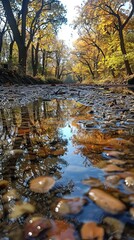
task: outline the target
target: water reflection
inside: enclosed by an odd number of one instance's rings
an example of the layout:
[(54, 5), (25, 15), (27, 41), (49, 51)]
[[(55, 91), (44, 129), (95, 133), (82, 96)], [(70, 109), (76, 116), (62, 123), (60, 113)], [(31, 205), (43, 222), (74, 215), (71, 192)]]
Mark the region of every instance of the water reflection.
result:
[[(124, 183), (125, 174), (118, 174), (122, 170), (110, 170), (110, 159), (119, 159), (125, 162), (123, 166), (123, 171), (129, 172), (128, 175), (134, 177), (133, 152), (134, 154), (133, 145), (134, 147), (133, 135), (127, 132), (127, 127), (123, 129), (116, 125), (115, 129), (108, 130), (101, 128), (97, 120), (97, 116), (93, 112), (91, 107), (83, 105), (79, 102), (67, 100), (59, 100), (55, 99), (51, 101), (44, 101), (41, 99), (22, 107), (18, 107), (11, 109), (0, 109), (0, 178), (8, 181), (8, 186), (2, 189), (2, 195), (9, 189), (16, 189), (19, 195), (19, 200), (33, 203), (36, 207), (36, 212), (52, 218), (59, 218), (52, 210), (51, 205), (59, 198), (65, 198), (82, 197), (87, 195), (88, 190), (95, 186), (108, 191), (123, 201), (130, 206), (127, 194), (133, 194), (133, 182), (132, 188), (128, 188)], [(79, 223), (86, 221), (96, 221), (101, 224), (102, 219), (109, 214), (90, 200), (88, 200), (90, 203), (83, 207), (83, 211), (70, 219)], [(52, 190), (47, 194), (40, 195), (30, 192), (29, 185), (30, 180), (42, 175), (48, 176), (52, 176), (56, 179), (56, 184)], [(106, 178), (108, 174), (113, 175), (118, 175), (120, 183), (116, 185), (108, 181)], [(125, 222), (132, 223), (131, 215), (128, 217), (125, 212), (118, 218)], [(2, 238), (5, 231), (7, 235), (9, 230), (6, 226), (2, 226)], [(6, 218), (2, 218), (4, 223), (8, 222), (8, 215), (6, 211)], [(112, 164), (121, 167), (120, 162)], [(109, 168), (106, 172), (105, 169), (107, 165)], [(93, 185), (98, 183), (99, 180), (100, 185)]]

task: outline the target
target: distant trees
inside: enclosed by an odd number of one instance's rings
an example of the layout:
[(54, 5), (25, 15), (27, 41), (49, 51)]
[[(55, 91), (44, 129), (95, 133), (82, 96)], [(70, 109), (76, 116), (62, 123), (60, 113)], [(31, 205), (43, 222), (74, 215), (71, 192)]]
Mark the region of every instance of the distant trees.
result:
[(55, 47), (55, 77), (59, 79), (60, 79), (65, 75), (66, 75), (68, 69), (67, 68), (67, 64), (69, 57), (69, 48), (65, 45), (63, 41), (61, 40), (62, 41), (57, 41)]
[(68, 71), (68, 67), (69, 55), (70, 50), (68, 48), (65, 44), (63, 40), (58, 40), (54, 34), (51, 28), (51, 26), (48, 26), (50, 27), (46, 29), (45, 34), (44, 36), (38, 35), (38, 38), (33, 42), (31, 47), (32, 55), (32, 64), (33, 76), (35, 76), (38, 74), (42, 75), (46, 78), (49, 77), (53, 77), (60, 80), (64, 78)]
[(18, 48), (19, 70), (22, 73), (26, 73), (26, 67), (27, 55), (29, 48), (34, 40), (35, 35), (40, 35), (40, 33), (39, 32), (44, 30), (49, 23), (51, 23), (51, 24), (55, 30), (56, 31), (60, 25), (64, 22), (66, 22), (66, 18), (65, 17), (66, 11), (63, 5), (57, 0), (40, 0), (36, 1), (32, 0), (21, 0), (23, 1), (18, 0), (14, 1), (6, 0), (1, 0), (3, 7), (5, 11), (5, 19), (7, 20), (10, 27), (11, 28), (13, 37), (16, 43)]

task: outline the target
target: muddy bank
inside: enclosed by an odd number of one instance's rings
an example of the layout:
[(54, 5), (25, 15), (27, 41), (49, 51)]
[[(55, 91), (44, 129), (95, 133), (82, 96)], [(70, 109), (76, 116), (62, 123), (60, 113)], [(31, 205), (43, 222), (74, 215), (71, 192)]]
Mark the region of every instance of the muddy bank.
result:
[(0, 85), (5, 85), (20, 84), (18, 85), (25, 84), (45, 84), (43, 83), (45, 82), (40, 79), (34, 78), (30, 76), (26, 75), (27, 76), (21, 76), (15, 71), (11, 71), (7, 69), (1, 68), (0, 69)]
[[(20, 85), (27, 85), (32, 84), (30, 85), (40, 84), (44, 84), (48, 82), (42, 80), (38, 78), (34, 78), (34, 77), (28, 75), (24, 76), (19, 75), (17, 72), (18, 71), (12, 71), (5, 68), (0, 68), (0, 85), (11, 85), (15, 84)], [(134, 74), (132, 75), (127, 77), (123, 79), (120, 78), (111, 80), (111, 79), (106, 80), (102, 85), (98, 80), (97, 86), (98, 85), (108, 86), (111, 85), (120, 85), (125, 86), (129, 85), (134, 87)], [(93, 82), (89, 85), (96, 85)], [(56, 84), (58, 83), (56, 80)], [(59, 83), (61, 83), (60, 81)]]

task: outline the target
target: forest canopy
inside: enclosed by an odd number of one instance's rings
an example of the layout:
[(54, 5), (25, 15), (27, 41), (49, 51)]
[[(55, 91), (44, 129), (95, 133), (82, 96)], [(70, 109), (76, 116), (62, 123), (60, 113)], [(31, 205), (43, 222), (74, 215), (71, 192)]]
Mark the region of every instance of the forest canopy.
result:
[[(66, 16), (66, 10), (61, 2), (57, 0), (47, 0), (49, 1), (39, 0), (35, 1), (31, 0), (21, 0), (23, 1), (17, 0), (12, 1), (10, 0), (2, 0), (1, 2), (0, 9), (2, 14), (1, 17), (2, 26), (1, 29), (1, 61), (3, 60), (2, 57), (8, 59), (11, 63), (17, 59), (18, 63), (19, 71), (26, 74), (27, 62), (29, 54), (31, 52), (31, 64), (33, 71), (33, 75), (37, 74), (39, 61), (38, 57), (39, 55), (39, 51), (42, 52), (42, 61), (45, 65), (45, 54), (48, 48), (48, 41), (50, 45), (49, 49), (51, 53), (51, 46), (56, 39), (55, 36), (62, 23), (64, 23), (67, 21)], [(2, 48), (4, 48), (4, 43), (9, 46), (8, 51), (4, 57), (2, 54)], [(13, 53), (14, 48), (17, 50), (17, 54)]]
[(121, 76), (125, 74), (130, 75), (134, 72), (134, 59), (133, 55), (134, 47), (134, 0), (129, 1), (123, 0), (96, 0), (88, 0), (83, 4), (82, 8), (78, 7), (78, 16), (74, 23), (74, 28), (78, 30), (79, 37), (75, 44), (74, 56), (77, 62), (75, 66), (76, 70), (79, 69), (84, 69), (80, 72), (85, 76), (90, 75), (94, 79), (101, 75), (102, 77), (107, 76), (110, 74), (114, 77)]

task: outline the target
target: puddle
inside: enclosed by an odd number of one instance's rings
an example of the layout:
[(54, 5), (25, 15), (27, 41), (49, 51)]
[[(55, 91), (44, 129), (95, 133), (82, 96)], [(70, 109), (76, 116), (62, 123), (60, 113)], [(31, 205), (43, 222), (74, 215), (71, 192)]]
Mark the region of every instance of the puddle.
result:
[[(54, 222), (59, 221), (69, 223), (73, 225), (73, 233), (69, 239), (83, 239), (81, 231), (82, 224), (86, 222), (95, 222), (104, 229), (105, 234), (103, 239), (134, 239), (134, 207), (134, 157), (133, 119), (125, 114), (129, 111), (123, 106), (124, 121), (119, 114), (121, 108), (111, 109), (107, 104), (109, 101), (109, 106), (114, 103), (102, 96), (100, 103), (95, 99), (90, 102), (84, 104), (80, 101), (57, 99), (46, 101), (40, 99), (21, 107), (17, 106), (9, 109), (0, 109), (0, 189), (1, 193), (0, 214), (0, 239), (59, 239), (65, 239), (60, 232), (60, 226), (56, 233), (57, 238), (49, 238), (55, 236), (51, 231), (49, 236), (47, 227), (43, 225), (41, 230), (35, 234), (27, 234), (27, 219), (37, 216), (46, 218)], [(30, 184), (31, 180), (40, 176), (48, 176), (53, 178), (55, 183), (49, 191), (43, 193), (35, 192), (30, 189)], [(124, 228), (119, 234), (118, 238), (113, 231), (113, 226), (105, 222), (106, 217), (116, 220), (123, 224)], [(114, 211), (110, 206), (104, 207), (112, 201), (111, 196), (124, 206), (124, 209), (120, 210), (120, 206), (115, 206)], [(19, 212), (16, 206), (24, 204), (22, 203), (30, 203), (34, 210), (30, 209)], [(57, 210), (59, 200), (64, 202), (62, 209)], [(70, 198), (77, 201), (70, 206), (68, 202)], [(83, 202), (80, 205), (78, 211), (76, 210), (80, 198)], [(89, 192), (96, 195), (93, 200), (90, 196)], [(92, 189), (96, 189), (97, 193), (92, 193)], [(106, 203), (102, 195), (106, 194)], [(108, 224), (110, 230), (107, 232), (107, 225)], [(99, 190), (102, 191), (98, 198)], [(126, 123), (126, 117), (130, 118)], [(18, 238), (15, 235), (17, 230)], [(38, 227), (32, 226), (32, 229)], [(67, 202), (64, 203), (65, 198)]]

